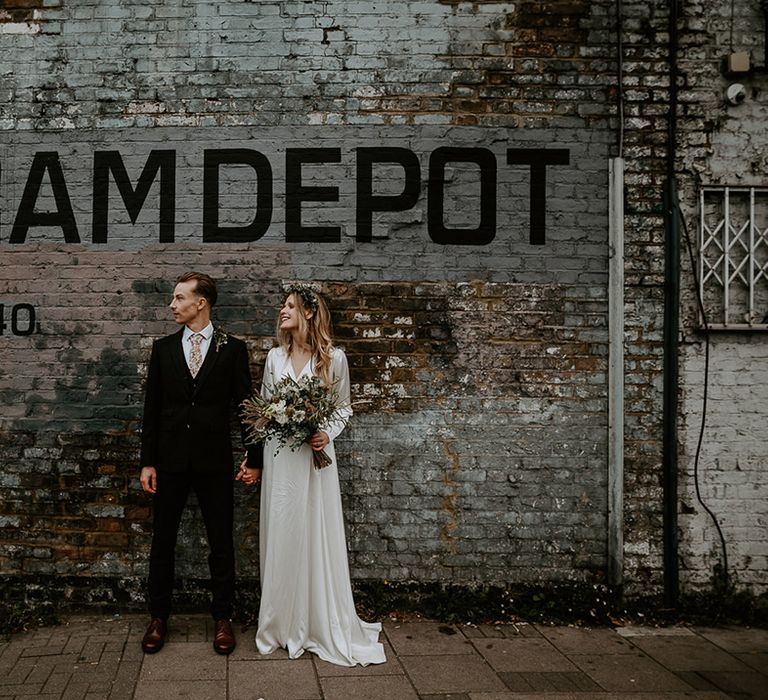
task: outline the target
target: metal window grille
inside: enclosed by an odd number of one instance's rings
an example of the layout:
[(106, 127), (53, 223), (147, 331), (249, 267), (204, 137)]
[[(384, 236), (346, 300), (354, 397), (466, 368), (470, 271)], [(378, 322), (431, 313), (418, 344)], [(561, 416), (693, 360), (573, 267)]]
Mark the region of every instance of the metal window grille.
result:
[(768, 330), (768, 188), (720, 187), (703, 187), (700, 192), (699, 285), (709, 326), (713, 330)]

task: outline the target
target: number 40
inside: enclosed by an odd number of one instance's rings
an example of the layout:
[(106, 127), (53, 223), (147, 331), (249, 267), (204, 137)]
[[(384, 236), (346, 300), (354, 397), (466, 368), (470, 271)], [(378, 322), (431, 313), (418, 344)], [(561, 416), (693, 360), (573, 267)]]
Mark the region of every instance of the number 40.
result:
[[(18, 336), (27, 336), (33, 334), (37, 329), (35, 308), (30, 304), (23, 303), (13, 305), (10, 309), (10, 329), (12, 334)], [(5, 304), (0, 304), (0, 335), (2, 335), (8, 327), (6, 319)]]

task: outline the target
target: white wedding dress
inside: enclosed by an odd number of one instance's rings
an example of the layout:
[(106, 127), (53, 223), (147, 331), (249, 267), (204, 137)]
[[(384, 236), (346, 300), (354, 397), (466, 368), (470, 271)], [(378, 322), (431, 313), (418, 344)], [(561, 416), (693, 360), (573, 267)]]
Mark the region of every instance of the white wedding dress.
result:
[[(333, 441), (342, 431), (351, 415), (349, 374), (346, 357), (339, 348), (332, 354), (331, 375), (342, 409), (340, 417), (325, 429), (332, 442), (324, 449), (333, 462), (319, 471), (312, 466), (312, 450), (306, 443), (294, 452), (288, 444), (276, 454), (277, 440), (270, 440), (265, 444), (260, 513), (260, 548), (261, 596), (256, 644), (260, 654), (270, 654), (279, 647), (286, 648), (291, 658), (298, 658), (306, 649), (325, 661), (344, 666), (365, 665), (386, 662), (383, 646), (378, 640), (382, 624), (362, 622), (356, 614), (350, 580), (338, 474)], [(286, 351), (274, 347), (267, 356), (261, 394), (270, 397), (274, 385), (287, 375), (295, 379), (313, 371), (312, 360), (296, 375)]]

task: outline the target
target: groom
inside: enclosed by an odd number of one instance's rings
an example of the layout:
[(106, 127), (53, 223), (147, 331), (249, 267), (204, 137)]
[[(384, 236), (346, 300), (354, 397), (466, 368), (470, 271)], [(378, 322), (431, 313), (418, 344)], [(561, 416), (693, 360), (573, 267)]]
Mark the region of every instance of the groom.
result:
[[(233, 607), (235, 575), (233, 535), (233, 458), (230, 434), (230, 415), (252, 391), (246, 344), (211, 324), (211, 310), (217, 299), (216, 283), (207, 274), (189, 271), (177, 279), (170, 307), (175, 320), (182, 328), (174, 334), (158, 340), (153, 345), (148, 371), (141, 442), (141, 483), (144, 490), (153, 495), (153, 535), (149, 561), (148, 600), (151, 621), (141, 643), (145, 653), (155, 653), (163, 647), (167, 633), (174, 579), (175, 547), (180, 521), (190, 491), (195, 491), (207, 533), (212, 594), (211, 612), (215, 621), (214, 650), (220, 654), (230, 654), (236, 646), (230, 620)], [(248, 448), (247, 466), (253, 468), (254, 481), (260, 477), (261, 451), (252, 446)]]

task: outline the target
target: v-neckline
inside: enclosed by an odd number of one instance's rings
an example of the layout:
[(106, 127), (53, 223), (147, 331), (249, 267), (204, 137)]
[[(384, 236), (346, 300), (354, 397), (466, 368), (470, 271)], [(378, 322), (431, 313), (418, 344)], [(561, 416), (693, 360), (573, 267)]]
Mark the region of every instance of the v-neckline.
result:
[(291, 357), (288, 353), (288, 363), (291, 371), (295, 379), (299, 379), (303, 374), (307, 366), (311, 365), (312, 359), (311, 354), (310, 356), (298, 372), (296, 371)]

